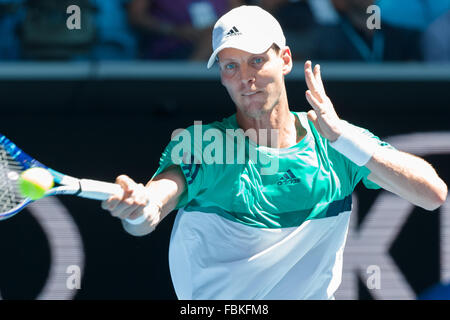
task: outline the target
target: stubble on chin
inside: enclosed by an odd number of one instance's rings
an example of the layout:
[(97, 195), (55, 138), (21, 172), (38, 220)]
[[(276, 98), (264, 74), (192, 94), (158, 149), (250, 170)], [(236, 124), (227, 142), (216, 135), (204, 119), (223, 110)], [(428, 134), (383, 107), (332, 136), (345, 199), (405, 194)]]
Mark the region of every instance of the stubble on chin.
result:
[(276, 106), (279, 102), (279, 97), (273, 101), (267, 101), (254, 104), (246, 104), (241, 102), (241, 103), (237, 104), (235, 100), (236, 109), (237, 107), (237, 112), (249, 118), (258, 119), (262, 118), (263, 116), (272, 112), (272, 111)]

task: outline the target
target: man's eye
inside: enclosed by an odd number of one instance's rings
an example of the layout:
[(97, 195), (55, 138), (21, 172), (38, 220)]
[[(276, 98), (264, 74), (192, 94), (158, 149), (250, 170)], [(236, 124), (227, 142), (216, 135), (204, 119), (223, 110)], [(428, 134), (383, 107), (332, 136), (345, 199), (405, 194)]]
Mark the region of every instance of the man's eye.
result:
[(225, 67), (226, 70), (233, 70), (235, 68), (235, 64), (233, 63), (229, 63), (231, 64), (227, 64)]
[(261, 58), (256, 58), (252, 61), (256, 64), (259, 64), (263, 62), (263, 59)]

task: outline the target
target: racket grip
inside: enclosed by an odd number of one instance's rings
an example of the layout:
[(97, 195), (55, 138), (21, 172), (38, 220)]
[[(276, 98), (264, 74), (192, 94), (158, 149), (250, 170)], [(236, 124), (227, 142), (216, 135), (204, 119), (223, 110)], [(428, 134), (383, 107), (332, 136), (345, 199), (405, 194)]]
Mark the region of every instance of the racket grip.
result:
[[(119, 196), (117, 197), (122, 198), (123, 194), (123, 190), (118, 184), (99, 181), (95, 180), (86, 179), (82, 179), (78, 182), (80, 183), (81, 191), (78, 196), (85, 198), (102, 201), (107, 199), (114, 195)], [(145, 216), (143, 215), (135, 219), (126, 219), (127, 222), (131, 224), (136, 225), (140, 224), (145, 221)]]
[(123, 194), (123, 190), (118, 184), (99, 181), (95, 180), (85, 179), (80, 179), (79, 181), (81, 190), (77, 195), (84, 198), (103, 201), (108, 199), (113, 195), (119, 196), (117, 197), (122, 198)]

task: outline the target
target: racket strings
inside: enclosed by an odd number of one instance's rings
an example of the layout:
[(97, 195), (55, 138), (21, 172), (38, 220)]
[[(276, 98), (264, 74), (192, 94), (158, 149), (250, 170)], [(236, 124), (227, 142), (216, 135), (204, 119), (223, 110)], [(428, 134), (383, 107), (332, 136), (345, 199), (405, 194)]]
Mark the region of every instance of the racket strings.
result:
[(0, 212), (6, 212), (11, 210), (15, 208), (21, 204), (25, 199), (20, 193), (18, 189), (17, 183), (19, 178), (22, 171), (24, 171), (24, 167), (16, 161), (9, 155), (5, 149), (0, 147)]

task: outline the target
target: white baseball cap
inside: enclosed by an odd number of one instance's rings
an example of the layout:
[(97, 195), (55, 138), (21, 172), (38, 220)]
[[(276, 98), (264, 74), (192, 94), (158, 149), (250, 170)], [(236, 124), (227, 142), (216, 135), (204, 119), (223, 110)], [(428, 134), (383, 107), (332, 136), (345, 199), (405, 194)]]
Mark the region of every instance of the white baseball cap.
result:
[(223, 48), (236, 48), (250, 53), (257, 54), (263, 53), (271, 47), (274, 43), (281, 48), (285, 47), (286, 41), (281, 27), (278, 21), (268, 12), (257, 6), (241, 6), (231, 10), (222, 16), (216, 23), (213, 30), (212, 42), (213, 52), (208, 61), (207, 68), (210, 68), (216, 60), (217, 55)]

